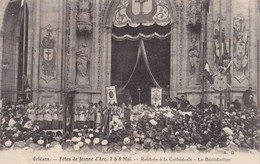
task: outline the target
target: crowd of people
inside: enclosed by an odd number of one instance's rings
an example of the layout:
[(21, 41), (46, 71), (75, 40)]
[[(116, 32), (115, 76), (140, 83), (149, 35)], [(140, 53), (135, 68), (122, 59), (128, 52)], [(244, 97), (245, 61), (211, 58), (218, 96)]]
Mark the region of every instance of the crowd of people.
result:
[(8, 106), (2, 108), (0, 130), (0, 150), (12, 149), (68, 151), (79, 151), (83, 152), (94, 151), (109, 153), (125, 151), (168, 151), (172, 152), (189, 151), (218, 151), (228, 150), (237, 151), (260, 150), (260, 130), (259, 115), (256, 106), (248, 106), (244, 109), (237, 99), (221, 112), (217, 106), (211, 103), (200, 104), (196, 106), (190, 105), (189, 101), (183, 97), (175, 99), (169, 99), (164, 106), (156, 107), (140, 104), (132, 108), (123, 104), (121, 107), (116, 104), (110, 104), (103, 108), (103, 102), (91, 103), (84, 105), (76, 104), (73, 108), (73, 115), (69, 118), (74, 120), (74, 132), (62, 132), (64, 110), (62, 105), (57, 103), (44, 105), (31, 103)]

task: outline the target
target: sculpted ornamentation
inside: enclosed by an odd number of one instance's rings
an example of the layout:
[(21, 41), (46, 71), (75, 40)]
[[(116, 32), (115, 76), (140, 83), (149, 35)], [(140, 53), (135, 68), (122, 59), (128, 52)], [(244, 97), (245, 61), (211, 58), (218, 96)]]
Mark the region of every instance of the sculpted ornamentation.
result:
[(89, 49), (86, 44), (82, 44), (79, 48), (78, 52), (76, 54), (76, 63), (77, 69), (76, 68), (77, 79), (77, 84), (83, 85), (85, 84), (89, 84), (89, 72), (90, 58), (90, 54)]
[(165, 25), (169, 23), (170, 21), (170, 14), (169, 5), (167, 0), (120, 0), (120, 1), (115, 12), (115, 14), (113, 20), (113, 24), (116, 26), (120, 27), (124, 26), (128, 24), (131, 26), (135, 27), (139, 25), (141, 23), (145, 25), (150, 25), (155, 23), (155, 22), (160, 25)]
[(193, 74), (198, 74), (199, 72), (199, 68), (200, 54), (198, 44), (197, 36), (194, 33), (191, 37), (191, 45), (190, 45), (188, 54), (190, 65), (190, 73)]
[(201, 22), (201, 7), (202, 3), (201, 0), (190, 0), (189, 2), (187, 14), (188, 24), (196, 25), (196, 24)]
[(91, 1), (89, 0), (79, 0), (78, 3), (77, 21), (77, 29), (79, 32), (86, 31), (92, 31), (92, 27), (91, 10)]
[(233, 26), (234, 32), (234, 57), (233, 55), (234, 61), (234, 67), (233, 65), (234, 71), (233, 76), (240, 82), (248, 78), (248, 54), (248, 35), (247, 24), (245, 19), (241, 17), (235, 17), (234, 20), (234, 28)]

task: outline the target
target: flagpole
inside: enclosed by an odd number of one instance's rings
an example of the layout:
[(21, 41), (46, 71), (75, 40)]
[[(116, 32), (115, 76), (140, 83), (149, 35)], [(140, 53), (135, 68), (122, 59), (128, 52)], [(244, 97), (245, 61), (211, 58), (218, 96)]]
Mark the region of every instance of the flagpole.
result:
[(207, 8), (205, 8), (210, 6), (206, 6), (210, 4), (204, 4), (202, 9), (203, 11), (203, 19), (204, 17), (203, 26), (204, 26), (203, 29), (204, 35), (203, 42), (202, 59), (203, 70), (202, 73), (203, 71), (202, 78), (202, 97), (201, 101), (202, 105), (204, 104), (205, 100), (205, 89), (206, 85), (205, 80), (205, 68), (206, 58), (207, 42)]
[(228, 45), (229, 43), (228, 54), (228, 59), (230, 60), (227, 67), (226, 68), (225, 75), (226, 73), (227, 78), (227, 82), (228, 86), (225, 92), (225, 99), (226, 99), (225, 103), (225, 107), (229, 107), (227, 106), (229, 105), (231, 100), (230, 99), (230, 93), (231, 77), (231, 73), (230, 75), (231, 67), (230, 69), (232, 60), (230, 53), (231, 55), (231, 39), (229, 39)]
[(222, 23), (221, 8), (221, 0), (219, 0), (219, 59), (218, 66), (220, 66), (220, 64), (224, 64), (222, 62)]
[[(219, 53), (220, 51), (219, 57), (219, 61), (218, 66), (220, 66), (220, 64), (223, 64), (222, 59), (222, 23), (221, 8), (221, 0), (219, 0)], [(222, 114), (223, 108), (222, 95), (222, 91), (221, 88), (219, 92), (220, 98), (220, 102), (219, 106), (220, 112), (220, 125), (222, 129)], [(220, 69), (219, 72), (220, 74)]]

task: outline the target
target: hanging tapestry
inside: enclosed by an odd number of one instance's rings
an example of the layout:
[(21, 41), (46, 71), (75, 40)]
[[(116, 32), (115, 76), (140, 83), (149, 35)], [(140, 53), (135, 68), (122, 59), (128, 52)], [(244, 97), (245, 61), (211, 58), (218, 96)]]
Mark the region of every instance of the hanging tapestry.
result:
[(58, 29), (54, 29), (50, 24), (45, 27), (41, 29), (41, 46), (40, 65), (40, 78), (44, 80), (47, 84), (48, 83), (51, 81), (56, 79), (57, 73), (57, 47), (56, 40), (58, 37)]

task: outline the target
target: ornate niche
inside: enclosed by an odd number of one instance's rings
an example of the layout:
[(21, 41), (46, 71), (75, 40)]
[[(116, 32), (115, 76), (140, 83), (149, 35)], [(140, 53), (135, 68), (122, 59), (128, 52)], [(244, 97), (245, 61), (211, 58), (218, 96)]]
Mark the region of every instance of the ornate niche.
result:
[(90, 66), (91, 62), (92, 42), (93, 36), (92, 31), (93, 27), (92, 20), (91, 6), (91, 1), (89, 0), (78, 0), (77, 3), (77, 8), (76, 19), (77, 17), (76, 24), (76, 55), (75, 53), (76, 58), (75, 62), (76, 68), (76, 80), (75, 78), (77, 88), (84, 89), (89, 89), (90, 87), (90, 79), (91, 73)]
[(187, 16), (188, 24), (188, 25), (192, 25), (195, 26), (197, 24), (201, 24), (201, 11), (203, 3), (202, 0), (190, 0), (188, 4)]
[(87, 44), (83, 43), (82, 42), (80, 46), (79, 44), (78, 51), (76, 53), (76, 83), (80, 88), (84, 87), (89, 86), (90, 79), (90, 50)]
[(77, 19), (76, 26), (77, 32), (91, 32), (92, 30), (92, 23), (91, 6), (91, 0), (78, 0), (77, 9)]
[(194, 89), (195, 90), (199, 89), (201, 82), (200, 74), (201, 66), (201, 61), (202, 55), (200, 42), (201, 38), (201, 17), (202, 1), (200, 0), (190, 0), (188, 4), (187, 15), (187, 19), (188, 25), (187, 23), (188, 37), (188, 49), (187, 54), (188, 66), (187, 71), (188, 69), (189, 84), (188, 84), (190, 89)]

